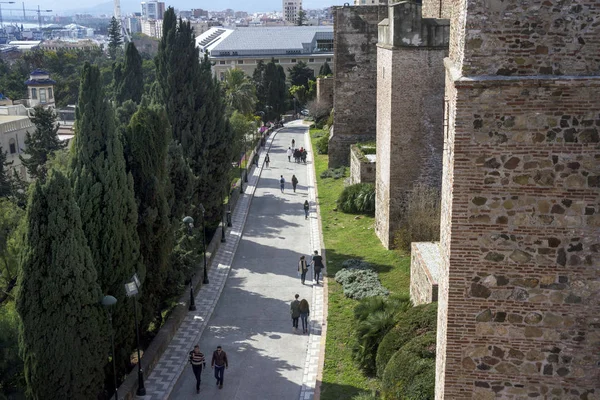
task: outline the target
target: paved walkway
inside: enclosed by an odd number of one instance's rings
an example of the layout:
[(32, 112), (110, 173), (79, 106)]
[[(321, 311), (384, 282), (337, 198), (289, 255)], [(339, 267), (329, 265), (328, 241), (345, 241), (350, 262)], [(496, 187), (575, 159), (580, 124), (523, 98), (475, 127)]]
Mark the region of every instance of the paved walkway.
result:
[[(233, 227), (227, 231), (227, 243), (220, 248), (209, 270), (210, 284), (202, 287), (196, 298), (197, 311), (189, 313), (158, 364), (146, 381), (147, 394), (143, 399), (190, 399), (195, 398), (240, 399), (313, 399), (318, 367), (320, 363), (321, 329), (323, 322), (323, 287), (314, 285), (307, 279), (307, 285), (302, 286), (296, 273), (297, 263), (300, 255), (310, 255), (314, 249), (320, 249), (320, 232), (315, 210), (314, 175), (311, 153), (307, 165), (288, 162), (285, 152), (293, 137), (298, 145), (310, 148), (306, 126), (293, 122), (269, 138), (271, 168), (254, 168), (245, 191), (233, 215)], [(224, 389), (218, 390), (211, 370), (204, 371), (200, 395), (196, 394), (194, 377), (187, 360), (187, 352), (198, 342), (209, 363), (212, 352), (219, 344), (227, 352), (230, 366), (226, 371)], [(296, 292), (311, 304), (311, 335), (303, 335), (292, 332), (289, 304)], [(307, 198), (311, 204), (310, 220), (305, 220), (302, 205)], [(300, 180), (296, 194), (291, 189), (292, 173)], [(288, 181), (284, 194), (279, 189), (280, 174)], [(263, 166), (264, 152), (260, 156), (260, 165)]]

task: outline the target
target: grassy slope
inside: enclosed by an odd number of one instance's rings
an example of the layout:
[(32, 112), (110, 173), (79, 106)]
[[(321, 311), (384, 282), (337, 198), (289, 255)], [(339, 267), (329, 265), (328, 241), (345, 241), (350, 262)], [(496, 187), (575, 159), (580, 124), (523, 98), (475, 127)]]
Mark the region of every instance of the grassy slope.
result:
[[(409, 274), (410, 258), (385, 249), (381, 244), (374, 231), (374, 218), (362, 216), (358, 219), (353, 215), (332, 211), (336, 207), (335, 202), (343, 188), (343, 179), (335, 180), (331, 178), (321, 179), (319, 174), (327, 169), (327, 155), (319, 155), (314, 151), (316, 139), (312, 139), (320, 208), (326, 252), (329, 290), (328, 295), (329, 302), (324, 372), (321, 399), (326, 400), (350, 399), (354, 395), (364, 391), (379, 389), (379, 382), (375, 379), (364, 376), (352, 359), (350, 347), (352, 339), (353, 308), (357, 302), (344, 296), (340, 285), (335, 282), (333, 277), (340, 268), (343, 261), (350, 258), (360, 258), (369, 262), (378, 270), (383, 285), (394, 293), (407, 293), (409, 285)], [(311, 138), (314, 133), (322, 131), (311, 129)]]

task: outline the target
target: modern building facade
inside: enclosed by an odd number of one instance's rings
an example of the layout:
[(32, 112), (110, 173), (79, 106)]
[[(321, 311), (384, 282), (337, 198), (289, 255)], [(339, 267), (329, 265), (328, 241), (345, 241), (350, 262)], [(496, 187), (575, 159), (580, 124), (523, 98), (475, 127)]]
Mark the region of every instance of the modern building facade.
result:
[(147, 1), (141, 2), (141, 6), (142, 16), (143, 19), (148, 20), (146, 19), (162, 20), (164, 15), (165, 9), (165, 2), (154, 1), (150, 0), (152, 1)]
[(297, 22), (298, 17), (299, 13), (302, 8), (302, 0), (283, 0), (283, 16), (285, 21), (294, 24)]
[(162, 34), (163, 20), (148, 19), (150, 20), (143, 20), (141, 24), (141, 32), (146, 35), (157, 38), (161, 38)]
[(227, 69), (239, 68), (247, 74), (252, 75), (259, 61), (268, 62), (272, 59), (283, 66), (286, 71), (298, 62), (303, 61), (313, 70), (316, 77), (322, 65), (327, 61), (333, 69), (333, 26), (288, 26), (284, 27), (263, 27), (228, 29), (220, 27), (213, 27), (196, 38), (196, 42), (201, 52), (208, 55), (213, 64), (213, 70), (216, 76), (222, 80)]

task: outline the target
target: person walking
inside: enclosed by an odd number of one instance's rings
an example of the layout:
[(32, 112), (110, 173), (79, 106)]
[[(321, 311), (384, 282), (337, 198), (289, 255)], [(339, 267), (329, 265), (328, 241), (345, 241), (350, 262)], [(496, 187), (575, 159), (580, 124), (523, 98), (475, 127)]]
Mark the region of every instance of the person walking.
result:
[(288, 162), (291, 162), (291, 156), (293, 155), (293, 151), (292, 151), (291, 147), (289, 147), (286, 153), (288, 158)]
[(315, 250), (311, 262), (313, 268), (314, 274), (314, 278), (316, 282), (317, 286), (319, 284), (319, 280), (320, 276), (323, 266), (323, 261), (322, 256), (319, 255), (317, 250)]
[(294, 193), (296, 192), (296, 188), (298, 183), (298, 180), (294, 174), (291, 179), (292, 184)]
[(270, 160), (268, 152), (265, 157), (265, 163), (267, 168), (269, 168), (269, 166)]
[(216, 383), (220, 390), (223, 388), (224, 374), (224, 370), (228, 368), (228, 361), (226, 353), (223, 351), (221, 346), (217, 346), (217, 349), (213, 353), (211, 364), (211, 366), (214, 370), (214, 375), (217, 381)]
[(254, 164), (257, 168), (259, 165), (259, 158), (258, 154), (255, 154), (254, 159)]
[(305, 282), (306, 275), (307, 273), (309, 268), (305, 256), (303, 256), (305, 255), (301, 256), (298, 265), (298, 271), (300, 275), (301, 281), (301, 282), (304, 286)]
[(295, 141), (296, 140), (292, 139), (291, 144), (291, 148), (294, 149), (295, 147)]
[(294, 332), (297, 331), (298, 326), (298, 322), (300, 315), (299, 305), (300, 305), (299, 297), (299, 293), (295, 295), (295, 300), (292, 301), (290, 307), (290, 312), (292, 320), (293, 328)]
[(310, 206), (308, 200), (305, 200), (303, 207), (304, 209), (305, 215), (305, 219), (308, 219)]
[(308, 317), (310, 312), (309, 311), (309, 305), (306, 299), (302, 299), (300, 302), (299, 307), (301, 322), (302, 320), (303, 334), (309, 333), (308, 332)]
[(195, 345), (193, 350), (189, 354), (189, 361), (192, 365), (192, 369), (196, 379), (196, 393), (200, 393), (201, 375), (203, 368), (206, 368), (206, 364), (204, 354), (200, 352), (199, 345)]
[(284, 192), (285, 182), (285, 180), (281, 174), (280, 179), (280, 189), (282, 193)]
[(305, 164), (306, 164), (307, 154), (307, 152), (305, 148), (302, 152), (301, 157), (302, 162)]

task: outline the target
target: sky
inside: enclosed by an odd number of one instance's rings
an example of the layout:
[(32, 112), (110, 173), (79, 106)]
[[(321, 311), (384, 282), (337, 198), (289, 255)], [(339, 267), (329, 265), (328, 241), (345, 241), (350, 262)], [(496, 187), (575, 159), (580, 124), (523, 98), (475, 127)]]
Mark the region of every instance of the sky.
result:
[[(217, 1), (199, 0), (165, 0), (166, 6), (172, 6), (181, 10), (188, 10), (194, 8), (202, 8), (211, 11), (218, 11), (230, 8), (235, 10), (252, 12), (261, 11), (280, 11), (282, 7), (282, 0), (221, 0)], [(112, 1), (100, 0), (79, 0), (75, 1), (55, 0), (39, 0), (35, 3), (25, 2), (25, 8), (30, 9), (37, 9), (38, 3), (42, 9), (51, 9), (55, 12), (62, 12), (72, 10), (92, 9), (100, 4), (112, 3)], [(346, 2), (350, 2), (353, 0), (303, 0), (303, 8), (310, 9), (324, 8), (333, 5), (342, 5)], [(141, 1), (133, 0), (121, 0), (121, 6), (124, 11), (139, 11)], [(15, 0), (16, 4), (4, 5), (1, 8), (22, 8), (21, 1)]]

